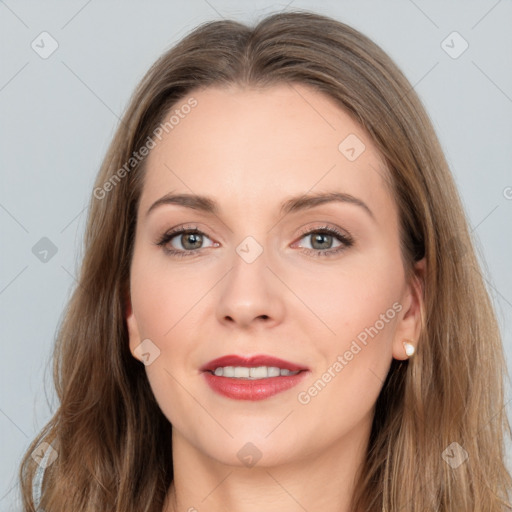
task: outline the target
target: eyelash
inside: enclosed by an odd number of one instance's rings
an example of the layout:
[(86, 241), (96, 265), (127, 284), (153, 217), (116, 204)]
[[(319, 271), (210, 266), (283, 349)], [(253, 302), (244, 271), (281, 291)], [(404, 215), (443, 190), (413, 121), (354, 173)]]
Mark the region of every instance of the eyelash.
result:
[[(306, 230), (301, 233), (299, 240), (308, 235), (321, 234), (326, 234), (331, 235), (338, 239), (343, 244), (335, 249), (322, 250), (308, 249), (303, 249), (302, 252), (315, 257), (331, 257), (340, 253), (354, 244), (353, 238), (349, 235), (344, 234), (332, 227), (327, 226), (323, 226), (310, 230)], [(181, 226), (169, 232), (164, 233), (160, 239), (155, 244), (161, 246), (168, 255), (179, 258), (192, 256), (201, 251), (201, 248), (187, 251), (183, 250), (168, 249), (164, 246), (178, 235), (185, 234), (199, 234), (204, 236), (208, 236), (195, 226), (191, 227)]]

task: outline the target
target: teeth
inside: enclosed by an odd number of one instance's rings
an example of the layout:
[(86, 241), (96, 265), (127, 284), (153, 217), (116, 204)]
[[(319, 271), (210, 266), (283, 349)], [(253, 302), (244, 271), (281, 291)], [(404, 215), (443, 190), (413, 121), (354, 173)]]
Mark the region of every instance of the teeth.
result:
[(245, 367), (235, 367), (234, 370), (234, 377), (237, 378), (249, 378), (250, 370), (249, 368)]
[(253, 368), (249, 368), (249, 377), (252, 378), (264, 378), (268, 377), (268, 371), (266, 367), (257, 367)]
[(277, 367), (268, 367), (264, 366), (256, 367), (238, 367), (228, 366), (226, 367), (219, 367), (215, 369), (214, 374), (217, 376), (221, 376), (233, 378), (252, 379), (261, 379), (273, 377), (294, 375), (300, 372), (298, 371), (291, 371), (287, 369), (281, 369)]
[[(268, 377), (273, 377), (280, 376), (280, 374), (281, 370), (277, 367), (267, 367)], [(284, 369), (283, 371), (285, 371)]]

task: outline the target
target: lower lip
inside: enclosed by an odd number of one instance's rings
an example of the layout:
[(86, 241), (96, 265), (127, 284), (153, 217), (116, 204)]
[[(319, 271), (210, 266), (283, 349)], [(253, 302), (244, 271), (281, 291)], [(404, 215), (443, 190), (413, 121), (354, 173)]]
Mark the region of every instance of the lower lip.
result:
[(272, 377), (264, 379), (239, 379), (217, 376), (207, 371), (203, 373), (208, 384), (214, 391), (226, 397), (239, 400), (248, 400), (253, 401), (265, 399), (287, 390), (297, 385), (306, 375), (307, 371), (301, 371), (297, 374), (288, 376)]

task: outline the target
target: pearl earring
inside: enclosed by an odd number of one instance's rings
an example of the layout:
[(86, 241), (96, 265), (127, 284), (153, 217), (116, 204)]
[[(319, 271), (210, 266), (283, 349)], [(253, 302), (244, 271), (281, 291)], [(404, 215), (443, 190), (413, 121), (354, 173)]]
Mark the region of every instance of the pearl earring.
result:
[(403, 344), (406, 355), (410, 357), (414, 355), (415, 351), (415, 346), (407, 341), (403, 341)]

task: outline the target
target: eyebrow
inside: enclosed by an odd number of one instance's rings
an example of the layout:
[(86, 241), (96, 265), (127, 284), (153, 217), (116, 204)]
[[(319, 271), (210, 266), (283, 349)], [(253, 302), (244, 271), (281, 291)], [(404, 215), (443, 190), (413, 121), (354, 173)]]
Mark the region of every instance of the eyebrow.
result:
[[(334, 202), (338, 202), (352, 204), (361, 207), (375, 221), (374, 214), (366, 204), (360, 199), (347, 193), (339, 192), (328, 192), (324, 193), (309, 194), (291, 197), (283, 202), (280, 207), (280, 213), (284, 215), (313, 208), (320, 205)], [(219, 207), (216, 201), (210, 197), (193, 194), (173, 194), (172, 192), (165, 195), (153, 203), (146, 213), (146, 217), (158, 207), (162, 205), (173, 204), (215, 215), (219, 215)]]

